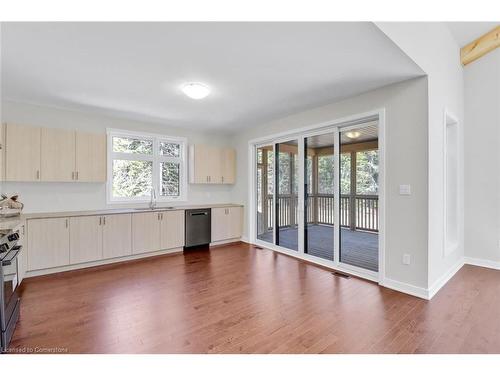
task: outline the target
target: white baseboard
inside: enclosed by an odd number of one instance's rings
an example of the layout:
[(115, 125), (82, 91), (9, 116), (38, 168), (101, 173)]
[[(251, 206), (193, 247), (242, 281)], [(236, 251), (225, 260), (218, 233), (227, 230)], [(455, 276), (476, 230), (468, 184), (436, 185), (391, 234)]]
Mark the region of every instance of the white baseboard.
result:
[(467, 257), (464, 257), (464, 263), (467, 264), (482, 267), (500, 270), (500, 262), (498, 261), (494, 261), (483, 259)]
[(391, 289), (407, 294), (415, 296), (424, 299), (429, 299), (428, 290), (425, 288), (402, 282), (387, 278), (382, 281), (380, 281), (379, 285)]
[(462, 258), (458, 260), (456, 264), (452, 266), (449, 270), (438, 279), (433, 284), (428, 290), (428, 299), (430, 300), (457, 272), (461, 269), (464, 264), (464, 259)]

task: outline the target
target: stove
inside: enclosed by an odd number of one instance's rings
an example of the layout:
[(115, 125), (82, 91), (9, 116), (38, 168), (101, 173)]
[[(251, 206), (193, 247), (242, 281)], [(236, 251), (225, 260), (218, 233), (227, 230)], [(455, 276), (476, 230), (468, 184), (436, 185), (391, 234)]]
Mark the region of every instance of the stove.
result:
[(17, 244), (20, 237), (19, 232), (11, 230), (4, 233), (0, 234), (0, 263), (1, 261), (0, 273), (0, 352), (4, 353), (7, 349), (13, 335), (16, 324), (19, 318), (20, 304), (20, 300), (17, 289), (18, 283), (18, 255), (23, 247)]

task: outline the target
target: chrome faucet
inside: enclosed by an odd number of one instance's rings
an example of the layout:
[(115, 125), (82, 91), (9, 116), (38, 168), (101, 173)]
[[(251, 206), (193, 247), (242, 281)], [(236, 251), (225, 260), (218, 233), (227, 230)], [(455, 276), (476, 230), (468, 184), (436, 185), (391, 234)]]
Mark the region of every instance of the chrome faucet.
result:
[(151, 191), (151, 199), (149, 204), (149, 208), (152, 210), (154, 210), (156, 207), (157, 202), (156, 201), (156, 193), (154, 188), (152, 188)]

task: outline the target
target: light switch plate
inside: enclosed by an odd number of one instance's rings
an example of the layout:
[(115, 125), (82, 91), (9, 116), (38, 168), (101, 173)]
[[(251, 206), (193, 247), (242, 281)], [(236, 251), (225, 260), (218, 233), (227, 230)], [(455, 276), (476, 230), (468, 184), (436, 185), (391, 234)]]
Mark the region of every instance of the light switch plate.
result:
[(406, 265), (410, 265), (411, 263), (411, 255), (409, 254), (404, 254), (403, 257), (403, 264)]
[(399, 194), (402, 195), (411, 195), (411, 186), (409, 185), (400, 185), (399, 188)]

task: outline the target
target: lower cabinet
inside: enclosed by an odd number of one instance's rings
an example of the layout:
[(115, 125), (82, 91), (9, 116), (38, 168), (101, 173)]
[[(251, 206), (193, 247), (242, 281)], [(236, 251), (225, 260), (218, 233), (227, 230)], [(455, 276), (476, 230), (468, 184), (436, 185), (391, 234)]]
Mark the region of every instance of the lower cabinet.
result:
[(243, 211), (242, 207), (227, 207), (223, 208), (212, 208), (212, 231), (211, 236), (213, 242), (223, 241), (227, 240), (240, 238), (242, 231), (242, 219)]
[(132, 214), (120, 214), (118, 215), (110, 215), (102, 216), (102, 251), (104, 259), (132, 255)]
[(185, 211), (169, 211), (161, 213), (160, 219), (160, 249), (169, 249), (174, 248), (183, 247), (185, 242)]
[(70, 259), (70, 243), (69, 218), (51, 218), (49, 219), (37, 219), (28, 221), (28, 270), (34, 270), (69, 265)]
[(102, 220), (100, 216), (82, 216), (78, 217), (70, 217), (70, 264), (75, 264), (99, 260), (103, 258), (102, 247), (102, 232), (100, 223)]
[(135, 213), (132, 217), (132, 250), (133, 254), (137, 254), (151, 252), (160, 249), (160, 212), (147, 212), (145, 213)]
[(133, 254), (137, 254), (161, 250), (176, 248), (184, 246), (184, 210), (175, 210), (177, 211), (153, 212), (141, 213), (133, 214), (132, 221), (132, 250)]

